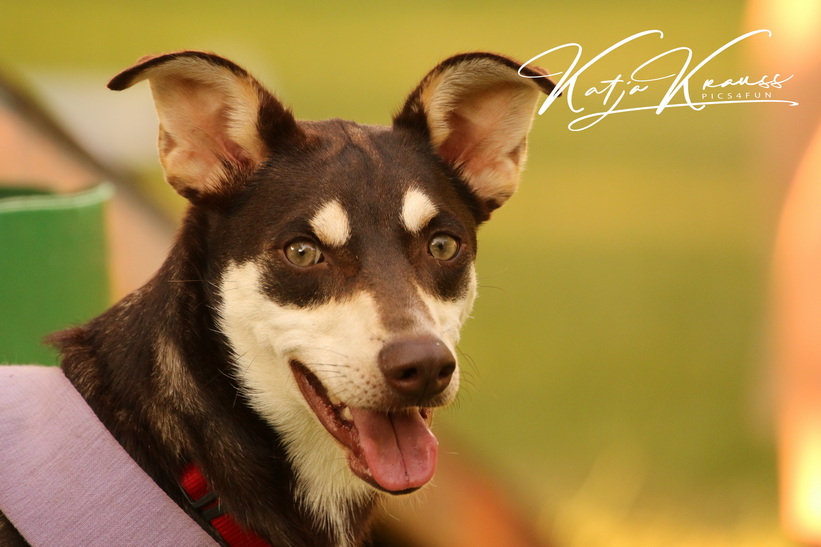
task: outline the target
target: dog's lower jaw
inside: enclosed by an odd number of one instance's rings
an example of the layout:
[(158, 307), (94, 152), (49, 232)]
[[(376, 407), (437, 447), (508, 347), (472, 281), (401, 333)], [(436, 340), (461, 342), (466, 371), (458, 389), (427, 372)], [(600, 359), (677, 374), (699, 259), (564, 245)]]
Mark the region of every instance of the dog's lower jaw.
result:
[[(361, 538), (362, 515), (367, 513), (381, 495), (390, 490), (367, 478), (371, 471), (367, 468), (357, 469), (363, 460), (354, 456), (321, 422), (303, 396), (288, 361), (272, 361), (261, 367), (264, 353), (258, 345), (250, 343), (241, 357), (236, 357), (234, 365), (241, 388), (251, 408), (278, 434), (295, 477), (295, 499), (305, 512), (313, 518), (316, 526), (331, 535), (339, 546), (354, 546)], [(430, 420), (433, 410), (413, 408), (426, 421)], [(418, 489), (413, 487), (400, 490), (394, 489), (390, 494), (404, 494)], [(243, 337), (234, 332), (234, 342), (249, 342), (249, 338)], [(345, 411), (340, 404), (340, 422)], [(357, 409), (347, 409), (356, 414)], [(333, 405), (328, 399), (326, 404)]]
[(296, 382), (306, 402), (324, 428), (345, 448), (350, 469), (358, 477), (378, 490), (396, 495), (409, 493), (419, 489), (431, 479), (435, 470), (438, 442), (429, 428), (432, 417), (432, 409), (413, 406), (394, 410), (390, 412), (348, 407), (343, 402), (334, 403), (319, 379), (302, 364), (292, 360), (290, 364)]
[(378, 494), (351, 471), (345, 451), (306, 411), (301, 431), (290, 430), (282, 434), (286, 452), (296, 476), (296, 500), (313, 518), (318, 528), (323, 529), (336, 538), (340, 546), (353, 545), (356, 532), (353, 528), (354, 516), (363, 507), (372, 507)]
[[(251, 366), (238, 356), (234, 368), (246, 372), (237, 376), (250, 406), (278, 435), (295, 477), (294, 497), (305, 513), (311, 516), (317, 528), (323, 530), (335, 538), (339, 546), (356, 545), (357, 532), (353, 524), (364, 511), (373, 506), (377, 495), (375, 490), (351, 472), (345, 451), (317, 420), (303, 402), (298, 400), (299, 392), (285, 387), (294, 383), (287, 363), (272, 363), (265, 367)], [(253, 386), (267, 385), (272, 390), (260, 391)]]

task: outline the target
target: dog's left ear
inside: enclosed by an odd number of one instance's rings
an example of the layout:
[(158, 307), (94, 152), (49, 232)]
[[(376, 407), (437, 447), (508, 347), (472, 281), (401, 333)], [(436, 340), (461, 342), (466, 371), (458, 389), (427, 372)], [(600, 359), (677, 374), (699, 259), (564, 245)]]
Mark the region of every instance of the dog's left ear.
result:
[(257, 168), (283, 139), (297, 137), (300, 133), (292, 114), (257, 81), (242, 68), (230, 61), (214, 54), (196, 51), (183, 51), (145, 58), (116, 76), (107, 84), (110, 89), (123, 90), (144, 79), (149, 80), (160, 123), (159, 152), (167, 181), (183, 196), (194, 202), (215, 202), (232, 191), (235, 184)]
[(520, 69), (521, 64), (503, 56), (487, 53), (470, 53), (451, 57), (433, 69), (410, 95), (401, 111), (394, 119), (394, 127), (423, 131), (437, 154), (458, 171), (482, 206), (481, 216), (486, 218), (515, 192), (526, 157), (526, 143), (540, 93), (550, 93), (555, 86), (547, 77), (547, 73), (537, 67), (529, 66)]

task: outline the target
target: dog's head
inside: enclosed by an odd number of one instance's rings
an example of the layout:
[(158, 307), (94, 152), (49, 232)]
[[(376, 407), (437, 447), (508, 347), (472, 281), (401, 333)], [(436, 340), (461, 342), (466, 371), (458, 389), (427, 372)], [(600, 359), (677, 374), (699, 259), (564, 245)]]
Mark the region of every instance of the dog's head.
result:
[(363, 488), (354, 475), (376, 488), (393, 493), (412, 491), (429, 481), (435, 469), (437, 442), (429, 428), (433, 408), (452, 402), (460, 384), (455, 349), (461, 327), (471, 308), (477, 287), (474, 266), (477, 226), (514, 193), (525, 158), (526, 140), (539, 94), (553, 89), (550, 80), (531, 67), (518, 72), (519, 64), (498, 55), (479, 53), (454, 56), (431, 71), (408, 98), (391, 127), (365, 126), (338, 120), (318, 122), (297, 121), (279, 101), (243, 69), (218, 56), (199, 52), (182, 52), (145, 59), (112, 79), (111, 89), (124, 89), (143, 79), (149, 79), (160, 119), (160, 155), (168, 182), (210, 219), (200, 247), (207, 247), (209, 266), (203, 274), (216, 288), (212, 309), (234, 355), (233, 371), (251, 407), (279, 432), (309, 499), (316, 490)]

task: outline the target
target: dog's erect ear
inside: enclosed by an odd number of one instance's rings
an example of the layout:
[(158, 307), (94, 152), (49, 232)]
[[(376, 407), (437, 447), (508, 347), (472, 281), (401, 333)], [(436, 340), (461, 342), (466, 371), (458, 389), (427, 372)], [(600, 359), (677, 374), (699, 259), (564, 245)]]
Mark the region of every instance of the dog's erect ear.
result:
[(520, 64), (506, 57), (488, 53), (470, 53), (451, 57), (432, 70), (409, 96), (402, 110), (394, 119), (394, 126), (424, 131), (435, 151), (444, 161), (456, 168), (484, 208), (484, 217), (515, 193), (526, 155), (526, 141), (540, 93), (549, 93), (555, 86), (541, 69), (531, 66), (520, 69)]
[(123, 90), (144, 79), (149, 79), (160, 123), (159, 138), (159, 153), (167, 180), (180, 194), (194, 201), (211, 198), (228, 193), (237, 179), (254, 171), (267, 156), (276, 139), (299, 133), (293, 116), (258, 82), (239, 66), (217, 55), (194, 51), (185, 51), (145, 58), (116, 76), (107, 84), (110, 89)]

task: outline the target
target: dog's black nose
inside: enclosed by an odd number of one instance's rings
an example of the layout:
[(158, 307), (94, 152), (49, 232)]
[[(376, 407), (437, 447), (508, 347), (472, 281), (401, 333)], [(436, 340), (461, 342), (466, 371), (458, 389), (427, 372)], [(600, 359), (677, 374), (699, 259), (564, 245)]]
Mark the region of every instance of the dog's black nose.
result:
[(388, 383), (397, 395), (416, 404), (424, 404), (425, 401), (442, 392), (450, 382), (456, 367), (455, 357), (440, 339), (426, 335), (425, 337), (411, 337), (395, 340), (384, 347), (379, 354), (379, 365)]

